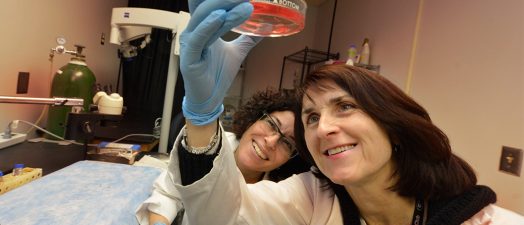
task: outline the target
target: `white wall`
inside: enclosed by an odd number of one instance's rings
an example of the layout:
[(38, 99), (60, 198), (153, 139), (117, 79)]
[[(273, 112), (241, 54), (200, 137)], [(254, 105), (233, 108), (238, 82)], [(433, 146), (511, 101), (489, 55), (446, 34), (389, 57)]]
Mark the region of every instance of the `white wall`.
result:
[(510, 175), (498, 171), (502, 145), (524, 149), (524, 1), (520, 0), (495, 1), (491, 0), (463, 0), (459, 1), (447, 0), (427, 0), (424, 4), (420, 35), (413, 76), (412, 95), (427, 108), (435, 122), (449, 135), (452, 145), (456, 152), (472, 165), (477, 171), (479, 183), (488, 185), (498, 193), (498, 204), (524, 214), (524, 178)]
[(244, 98), (248, 97), (255, 91), (269, 87), (278, 87), (281, 72), (283, 57), (300, 50), (307, 46), (316, 50), (327, 51), (334, 53), (339, 52), (342, 60), (347, 59), (347, 50), (350, 44), (356, 44), (359, 49), (364, 38), (369, 37), (372, 48), (371, 64), (381, 64), (381, 72), (399, 86), (403, 86), (406, 81), (410, 54), (417, 12), (418, 0), (380, 1), (360, 1), (338, 0), (331, 45), (329, 47), (329, 34), (331, 26), (334, 0), (329, 0), (318, 6), (312, 6), (308, 8), (305, 30), (297, 35), (281, 38), (267, 38), (253, 49), (248, 57), (246, 71)]
[[(87, 63), (96, 76), (98, 83), (115, 85), (119, 62), (116, 53), (116, 46), (109, 43), (109, 37), (111, 9), (117, 7), (127, 6), (127, 0), (92, 0), (88, 1), (82, 0), (48, 0), (44, 1), (32, 0), (3, 0), (0, 4), (0, 29), (2, 33), (0, 37), (0, 95), (28, 97), (49, 97), (52, 75), (56, 70), (66, 64), (70, 60), (70, 55), (55, 55), (53, 64), (48, 60), (50, 49), (56, 46), (56, 36), (63, 36), (68, 40), (66, 47), (73, 50), (73, 44), (79, 44), (86, 46), (84, 53), (87, 57)], [(20, 119), (35, 122), (43, 107), (38, 105), (0, 104), (0, 127), (1, 131), (11, 120)], [(18, 71), (30, 72), (30, 77), (28, 94), (16, 94)], [(101, 32), (106, 34), (106, 42), (104, 46), (100, 44)], [(19, 132), (25, 131), (28, 127), (21, 126)]]
[[(331, 48), (336, 52), (340, 52), (342, 59), (347, 59), (347, 51), (351, 43), (355, 44), (359, 50), (365, 37), (369, 38), (372, 52), (370, 62), (372, 64), (380, 64), (381, 68), (380, 72), (398, 85), (402, 87), (405, 81), (408, 67), (410, 49), (413, 39), (413, 31), (415, 26), (417, 6), (418, 0), (409, 0), (387, 1), (371, 0), (367, 1), (359, 0), (338, 0)], [(319, 13), (319, 20), (329, 20), (330, 24), (334, 4), (334, 0), (330, 0), (321, 5), (322, 13)], [(329, 33), (329, 27), (324, 23), (325, 25), (317, 27), (317, 34)], [(328, 39), (320, 39), (321, 43), (327, 43)]]
[[(502, 145), (524, 149), (524, 1), (518, 0), (497, 1), (493, 0), (425, 0), (423, 5), (414, 60), (410, 94), (429, 111), (435, 123), (448, 134), (454, 151), (466, 160), (476, 169), (480, 184), (488, 185), (497, 192), (499, 205), (524, 214), (524, 179), (497, 171)], [(349, 43), (361, 44), (364, 37), (370, 38), (372, 64), (381, 64), (381, 73), (403, 89), (407, 81), (419, 0), (384, 1), (374, 0), (339, 0), (332, 47), (346, 57)], [(318, 20), (317, 34), (329, 32), (326, 25), (330, 19), (333, 0), (329, 0), (319, 7)], [(316, 38), (317, 43), (326, 43), (328, 39)]]

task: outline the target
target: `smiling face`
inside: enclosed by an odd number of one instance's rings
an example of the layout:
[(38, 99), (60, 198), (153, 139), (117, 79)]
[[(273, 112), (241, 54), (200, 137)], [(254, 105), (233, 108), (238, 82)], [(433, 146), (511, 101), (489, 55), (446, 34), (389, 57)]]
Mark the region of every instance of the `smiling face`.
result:
[(391, 159), (392, 147), (387, 134), (368, 114), (361, 110), (352, 96), (330, 81), (321, 81), (322, 88), (312, 86), (306, 92), (303, 101), (301, 120), (304, 127), (305, 138), (308, 149), (320, 171), (335, 183), (346, 186), (370, 184), (368, 182), (387, 182), (394, 170), (393, 162)]
[[(252, 172), (268, 172), (279, 167), (289, 160), (290, 157), (288, 152), (283, 147), (280, 134), (271, 130), (271, 124), (266, 120), (262, 119), (255, 122), (244, 132), (239, 142), (238, 148), (236, 152), (237, 165), (241, 171), (248, 170)], [(293, 126), (295, 117), (292, 111), (277, 111), (269, 114), (280, 130), (289, 139), (294, 139), (294, 128)]]

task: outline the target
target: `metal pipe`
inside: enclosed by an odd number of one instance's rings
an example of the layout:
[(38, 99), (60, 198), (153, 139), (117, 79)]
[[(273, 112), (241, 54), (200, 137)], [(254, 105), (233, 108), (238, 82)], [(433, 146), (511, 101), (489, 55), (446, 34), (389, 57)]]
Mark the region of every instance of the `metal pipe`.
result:
[(0, 96), (0, 103), (9, 103), (30, 104), (43, 104), (47, 105), (64, 106), (83, 106), (84, 102), (84, 100), (83, 99), (75, 98), (63, 98), (59, 97), (51, 98), (42, 98), (24, 97), (4, 96)]

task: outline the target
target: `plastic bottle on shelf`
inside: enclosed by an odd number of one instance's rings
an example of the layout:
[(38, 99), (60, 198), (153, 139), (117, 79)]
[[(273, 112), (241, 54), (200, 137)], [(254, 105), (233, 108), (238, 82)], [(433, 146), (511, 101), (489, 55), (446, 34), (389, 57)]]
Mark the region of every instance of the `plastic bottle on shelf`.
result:
[(356, 46), (353, 44), (351, 44), (348, 50), (348, 58), (346, 62), (347, 65), (349, 65), (353, 66), (357, 59), (357, 55), (358, 55)]
[(13, 176), (17, 176), (22, 175), (24, 166), (24, 164), (15, 164), (13, 170), (12, 174)]
[(369, 42), (368, 38), (365, 38), (363, 43), (360, 55), (358, 59), (358, 63), (368, 65), (370, 62), (370, 49)]
[(233, 116), (235, 112), (236, 111), (234, 106), (227, 104), (225, 104), (224, 107), (224, 111), (222, 115), (222, 124), (225, 130), (231, 130), (233, 125)]

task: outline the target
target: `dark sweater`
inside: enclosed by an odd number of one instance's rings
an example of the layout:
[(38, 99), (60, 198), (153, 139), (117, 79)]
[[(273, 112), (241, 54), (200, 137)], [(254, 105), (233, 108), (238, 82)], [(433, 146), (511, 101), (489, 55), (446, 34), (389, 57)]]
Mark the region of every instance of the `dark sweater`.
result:
[(440, 225), (444, 224), (449, 225), (459, 225), (473, 216), (478, 212), (488, 205), (496, 202), (496, 195), (489, 187), (485, 186), (477, 185), (473, 189), (451, 199), (434, 201), (429, 201), (428, 218), (426, 225)]
[(221, 142), (219, 142), (218, 149), (215, 154), (210, 155), (202, 154), (194, 154), (189, 152), (185, 149), (184, 149), (180, 143), (178, 150), (179, 162), (180, 167), (181, 181), (182, 185), (189, 185), (196, 181), (200, 179), (210, 172), (213, 166), (213, 161), (218, 154), (220, 148)]
[[(428, 205), (428, 213), (425, 225), (459, 225), (473, 216), (478, 212), (488, 205), (496, 202), (496, 195), (489, 187), (478, 185), (470, 190), (452, 198), (439, 200), (429, 200)], [(345, 225), (350, 225), (360, 224), (360, 215), (358, 210), (354, 203), (345, 190), (340, 189), (335, 191), (341, 205), (344, 210), (342, 213), (344, 222)]]

